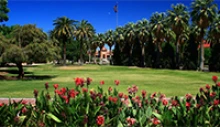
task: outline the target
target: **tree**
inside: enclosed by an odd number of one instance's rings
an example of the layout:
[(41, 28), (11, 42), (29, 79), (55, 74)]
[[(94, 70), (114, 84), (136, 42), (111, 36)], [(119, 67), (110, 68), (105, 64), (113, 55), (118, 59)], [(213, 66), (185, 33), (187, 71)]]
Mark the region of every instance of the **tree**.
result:
[(1, 0), (0, 3), (0, 23), (6, 21), (10, 20), (9, 19), (8, 15), (6, 14), (10, 11), (7, 7), (8, 3), (8, 0)]
[(156, 67), (159, 67), (160, 61), (160, 56), (162, 52), (162, 42), (164, 42), (166, 30), (165, 21), (166, 23), (166, 17), (164, 13), (157, 13), (157, 12), (153, 14), (150, 18), (151, 29), (153, 33), (153, 37), (154, 36), (157, 49)]
[(211, 42), (211, 47), (210, 45), (211, 51), (211, 56), (209, 60), (209, 70), (212, 71), (220, 71), (220, 51), (219, 53), (220, 47), (220, 14), (218, 14), (218, 15), (215, 19), (210, 28), (209, 32), (208, 36), (209, 34), (209, 39)]
[(89, 48), (89, 57), (90, 55), (89, 60), (91, 57), (90, 44), (87, 43), (91, 43), (90, 42), (95, 33), (95, 30), (93, 26), (86, 20), (82, 20), (77, 26), (77, 28), (75, 32), (74, 30), (74, 35), (76, 38), (80, 43), (80, 63), (82, 66), (83, 57), (82, 59), (83, 49), (83, 44), (87, 45)]
[(76, 29), (75, 24), (77, 21), (69, 19), (70, 18), (64, 17), (58, 17), (57, 19), (52, 22), (54, 22), (53, 24), (55, 27), (53, 31), (54, 36), (56, 36), (56, 37), (59, 41), (63, 43), (63, 65), (66, 65), (66, 44), (72, 37), (73, 39), (73, 34), (75, 29)]
[(52, 60), (53, 57), (55, 52), (54, 51), (53, 45), (47, 41), (47, 35), (40, 29), (36, 27), (36, 25), (29, 24), (27, 25), (21, 26), (17, 26), (12, 32), (12, 38), (9, 39), (10, 43), (6, 45), (5, 46), (4, 48), (8, 49), (4, 51), (1, 57), (2, 61), (4, 62), (8, 62), (15, 63), (19, 70), (18, 78), (23, 78), (24, 74), (22, 63), (25, 62), (45, 62), (51, 60)]
[(112, 30), (108, 30), (105, 34), (106, 40), (105, 42), (108, 44), (110, 52), (110, 65), (112, 65), (112, 47), (114, 44), (114, 32)]
[(105, 35), (101, 33), (98, 33), (98, 34), (94, 36), (94, 39), (92, 43), (98, 47), (99, 47), (100, 51), (99, 49), (99, 56), (100, 60), (99, 58), (100, 64), (102, 64), (101, 51), (105, 44)]
[(132, 55), (133, 47), (135, 42), (136, 36), (135, 24), (133, 23), (129, 23), (125, 25), (125, 39), (127, 43), (128, 43), (130, 47), (129, 58), (129, 66), (133, 65), (132, 64)]
[(145, 67), (145, 47), (148, 40), (149, 42), (150, 30), (150, 25), (148, 20), (147, 19), (143, 19), (139, 21), (138, 21), (136, 25), (137, 29), (136, 33), (137, 35), (137, 37), (141, 46), (141, 55), (142, 53), (141, 67)]
[(172, 5), (172, 10), (168, 10), (168, 22), (171, 26), (172, 29), (176, 35), (176, 43), (175, 41), (176, 49), (176, 68), (179, 68), (179, 50), (180, 40), (180, 36), (185, 33), (187, 33), (184, 31), (186, 31), (188, 26), (188, 22), (190, 17), (186, 6), (182, 4), (178, 4), (176, 5)]
[(201, 27), (200, 38), (201, 36), (200, 47), (200, 64), (199, 69), (202, 70), (203, 70), (204, 66), (204, 60), (205, 62), (204, 55), (203, 39), (205, 35), (205, 29), (207, 29), (214, 20), (217, 12), (217, 5), (213, 3), (213, 0), (194, 0), (196, 1), (192, 2), (192, 10), (190, 14), (191, 14), (192, 20), (195, 24), (197, 24), (200, 29)]

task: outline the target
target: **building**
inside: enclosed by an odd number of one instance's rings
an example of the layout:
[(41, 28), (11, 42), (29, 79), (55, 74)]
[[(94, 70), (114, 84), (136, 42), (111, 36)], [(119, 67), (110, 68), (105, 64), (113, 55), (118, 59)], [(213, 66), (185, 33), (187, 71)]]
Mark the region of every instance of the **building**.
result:
[[(104, 47), (101, 49), (101, 53), (99, 57), (99, 53), (100, 51), (97, 50), (95, 53), (95, 57), (98, 58), (105, 59), (109, 60), (110, 56), (110, 50), (108, 50)], [(113, 55), (112, 51), (111, 54), (112, 55)]]

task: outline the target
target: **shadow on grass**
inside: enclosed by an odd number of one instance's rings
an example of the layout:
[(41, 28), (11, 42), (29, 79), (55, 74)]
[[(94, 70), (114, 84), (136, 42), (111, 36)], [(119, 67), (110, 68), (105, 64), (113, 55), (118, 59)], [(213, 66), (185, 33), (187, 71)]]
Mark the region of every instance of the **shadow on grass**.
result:
[(51, 79), (56, 77), (58, 76), (48, 75), (34, 75), (34, 73), (32, 72), (24, 72), (24, 77), (21, 79), (17, 77), (19, 76), (7, 76), (7, 74), (19, 75), (18, 74), (18, 70), (11, 70), (3, 69), (5, 70), (0, 70), (0, 80), (38, 80)]

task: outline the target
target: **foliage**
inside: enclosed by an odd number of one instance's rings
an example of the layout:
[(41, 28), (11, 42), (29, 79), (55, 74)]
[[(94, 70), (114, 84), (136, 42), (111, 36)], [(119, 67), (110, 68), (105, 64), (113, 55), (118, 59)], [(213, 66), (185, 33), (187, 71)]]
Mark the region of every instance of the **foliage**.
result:
[(211, 56), (209, 60), (209, 70), (211, 71), (215, 71), (219, 72), (220, 70), (220, 51), (219, 53), (220, 49), (220, 43), (214, 43), (216, 44), (212, 44), (211, 49)]
[(10, 11), (8, 7), (7, 8), (8, 4), (8, 0), (1, 0), (0, 3), (0, 13), (1, 11), (0, 18), (0, 23), (6, 21), (10, 20), (9, 19), (8, 15), (6, 14)]
[[(75, 78), (75, 88), (59, 88), (59, 84), (53, 84), (55, 97), (51, 98), (49, 91), (49, 84), (45, 82), (45, 90), (39, 92), (35, 89), (33, 93), (36, 101), (34, 105), (29, 104), (24, 100), (17, 102), (11, 102), (9, 98), (9, 104), (0, 103), (0, 120), (1, 126), (73, 126), (108, 126), (106, 127), (115, 126), (136, 126), (140, 127), (151, 126), (219, 126), (219, 116), (220, 104), (219, 100), (220, 94), (220, 84), (217, 76), (213, 76), (214, 85), (211, 86), (207, 84), (204, 88), (200, 88), (200, 92), (194, 97), (190, 94), (188, 94), (184, 97), (176, 97), (167, 98), (163, 93), (157, 93), (149, 94), (143, 89), (141, 93), (141, 96), (137, 95), (138, 90), (138, 86), (134, 85), (128, 88), (128, 94), (120, 92), (115, 88), (109, 87), (108, 92), (104, 94), (102, 86), (106, 83), (104, 81), (100, 81), (97, 91), (93, 89), (89, 89), (92, 79), (90, 78)], [(115, 80), (114, 82), (116, 86), (120, 85), (120, 80)]]

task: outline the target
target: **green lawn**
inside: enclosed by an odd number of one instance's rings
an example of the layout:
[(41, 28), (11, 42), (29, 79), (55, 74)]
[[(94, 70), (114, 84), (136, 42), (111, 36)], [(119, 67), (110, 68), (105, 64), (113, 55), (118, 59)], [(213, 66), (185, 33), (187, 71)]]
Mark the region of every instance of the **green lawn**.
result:
[[(104, 89), (107, 90), (109, 86), (115, 87), (114, 82), (116, 79), (120, 80), (120, 85), (116, 88), (125, 93), (128, 87), (134, 84), (138, 86), (139, 90), (146, 90), (148, 93), (159, 92), (166, 94), (168, 96), (173, 96), (177, 95), (179, 96), (183, 96), (187, 93), (190, 93), (194, 95), (198, 92), (199, 88), (208, 84), (213, 84), (211, 79), (213, 74), (214, 75), (220, 76), (219, 73), (202, 72), (192, 71), (180, 71), (178, 70), (156, 69), (129, 67), (109, 66), (105, 65), (101, 66), (97, 65), (69, 66), (64, 67), (48, 65), (41, 65), (34, 67), (25, 67), (26, 76), (45, 76), (45, 79), (27, 80), (10, 80), (12, 81), (4, 80), (0, 80), (0, 97), (33, 97), (33, 89), (44, 90), (44, 83), (47, 82), (49, 83), (51, 92), (53, 91), (52, 85), (56, 83), (61, 87), (65, 87), (74, 88), (75, 84), (73, 78), (78, 77), (92, 77), (93, 81), (90, 87), (93, 88), (97, 88), (101, 79), (105, 81)], [(9, 68), (0, 68), (0, 73), (8, 72), (7, 76), (16, 76), (14, 70), (18, 69), (15, 67), (11, 67)]]

